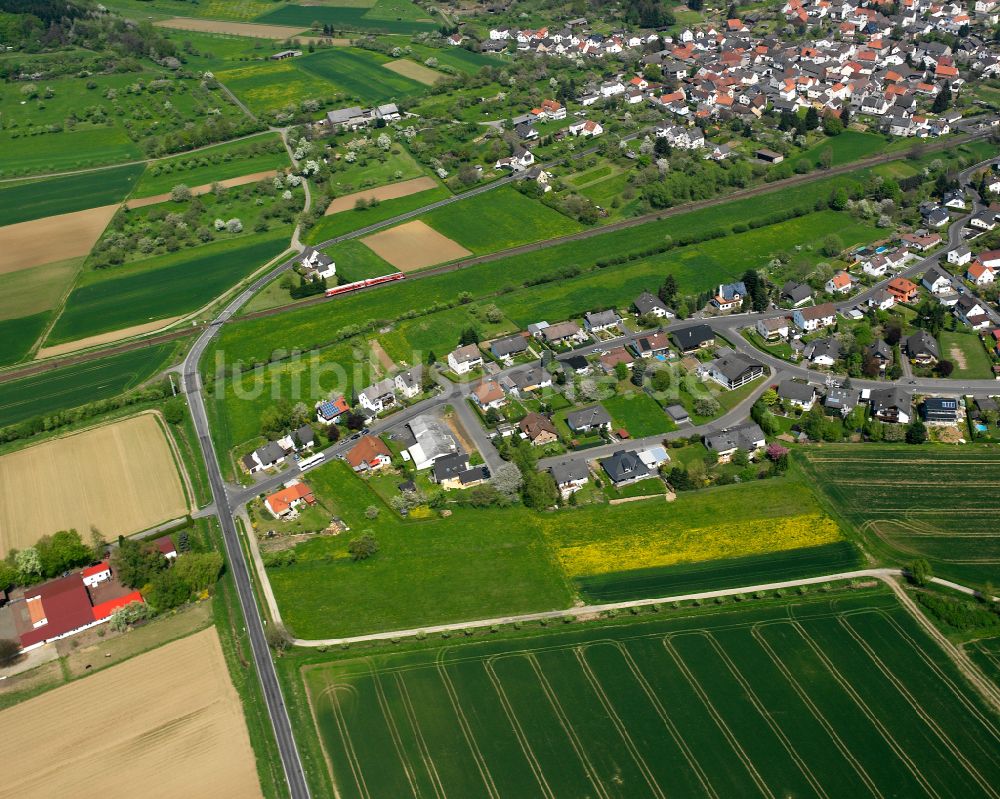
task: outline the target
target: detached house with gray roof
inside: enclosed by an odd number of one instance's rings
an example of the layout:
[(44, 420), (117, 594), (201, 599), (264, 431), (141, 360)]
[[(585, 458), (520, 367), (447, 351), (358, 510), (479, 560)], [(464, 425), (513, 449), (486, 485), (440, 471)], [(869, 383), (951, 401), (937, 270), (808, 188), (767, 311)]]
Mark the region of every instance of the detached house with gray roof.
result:
[(585, 314), (584, 319), (584, 326), (587, 331), (596, 332), (606, 330), (619, 325), (622, 320), (618, 313), (613, 310), (604, 310), (606, 311), (592, 312)]

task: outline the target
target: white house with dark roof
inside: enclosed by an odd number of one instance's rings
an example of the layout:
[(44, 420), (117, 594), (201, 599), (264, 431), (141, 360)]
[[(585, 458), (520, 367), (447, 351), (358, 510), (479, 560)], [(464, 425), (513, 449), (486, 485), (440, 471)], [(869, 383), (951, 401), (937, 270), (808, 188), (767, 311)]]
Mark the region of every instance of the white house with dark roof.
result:
[(466, 374), (475, 369), (483, 365), (483, 360), (482, 353), (477, 344), (470, 344), (458, 348), (449, 353), (447, 357), (449, 368), (457, 374)]
[(367, 387), (358, 394), (359, 404), (364, 408), (375, 413), (379, 413), (396, 404), (396, 384), (392, 378), (386, 378)]

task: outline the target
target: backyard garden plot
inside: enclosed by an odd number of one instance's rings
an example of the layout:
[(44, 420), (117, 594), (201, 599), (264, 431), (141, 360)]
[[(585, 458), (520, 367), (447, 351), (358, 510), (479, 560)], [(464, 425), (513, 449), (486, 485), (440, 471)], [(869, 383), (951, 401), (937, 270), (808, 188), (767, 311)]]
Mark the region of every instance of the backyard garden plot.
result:
[(109, 539), (139, 531), (186, 514), (189, 508), (172, 445), (158, 416), (148, 413), (42, 443), (0, 457), (0, 554), (34, 544), (39, 537), (68, 529), (87, 531), (94, 525)]
[(871, 594), (837, 600), (766, 605), (744, 610), (555, 632), (544, 636), (375, 655), (305, 668), (302, 674), (336, 793), (341, 797), (426, 795), (651, 797), (968, 795), (996, 796), (995, 781), (1000, 769), (1000, 736), (994, 718), (967, 689), (955, 668), (890, 596)]
[(472, 252), (419, 220), (415, 220), (371, 235), (362, 240), (374, 253), (403, 272), (413, 271), (434, 265), (470, 256)]
[(108, 205), (119, 202), (132, 191), (144, 169), (144, 165), (138, 164), (88, 173), (21, 183), (10, 186), (0, 185), (0, 226), (9, 225)]
[(240, 699), (232, 684), (215, 628), (186, 637), (2, 711), (0, 719), (6, 728), (18, 730), (17, 740), (10, 742), (4, 773), (5, 789), (20, 797), (43, 799), (76, 791), (80, 785), (94, 779), (95, 763), (114, 763), (114, 777), (102, 780), (101, 795), (113, 799), (135, 797), (137, 786), (145, 797), (203, 796), (208, 786), (215, 795), (252, 798), (262, 796)]
[(27, 377), (0, 383), (0, 426), (5, 426), (116, 396), (141, 384), (165, 366), (165, 362), (174, 350), (174, 344), (163, 344), (69, 366)]
[(961, 581), (979, 582), (995, 578), (1000, 557), (1000, 531), (996, 522), (1000, 509), (997, 493), (983, 488), (1000, 468), (1000, 453), (994, 448), (963, 447), (959, 450), (934, 447), (921, 448), (885, 445), (874, 447), (824, 445), (823, 449), (804, 451), (798, 459), (804, 472), (829, 501), (834, 511), (861, 533), (877, 552), (894, 564), (906, 563), (920, 556), (928, 559), (939, 574)]
[(583, 225), (508, 186), (503, 187), (432, 211), (422, 218), (429, 226), (467, 247), (476, 254), (492, 253), (523, 244), (557, 237), (581, 230)]
[(284, 231), (278, 231), (209, 245), (140, 262), (143, 267), (120, 277), (114, 276), (114, 270), (107, 270), (107, 278), (102, 273), (97, 281), (77, 287), (70, 295), (62, 314), (52, 330), (48, 343), (57, 344), (195, 311), (231, 288), (284, 250), (287, 242)]
[(969, 331), (944, 331), (939, 334), (939, 339), (941, 355), (953, 363), (954, 369), (950, 376), (953, 379), (990, 379), (992, 375), (992, 361), (978, 335)]

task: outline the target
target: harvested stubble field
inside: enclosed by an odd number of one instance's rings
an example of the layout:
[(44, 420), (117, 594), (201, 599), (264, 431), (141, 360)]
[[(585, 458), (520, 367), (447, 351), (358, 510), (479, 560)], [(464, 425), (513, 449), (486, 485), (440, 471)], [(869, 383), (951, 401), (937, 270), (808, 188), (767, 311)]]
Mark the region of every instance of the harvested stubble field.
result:
[(384, 654), (308, 667), (302, 671), (336, 795), (343, 797), (424, 795), (485, 796), (715, 797), (758, 796), (996, 796), (995, 782), (1000, 769), (1000, 732), (992, 715), (966, 687), (954, 666), (904, 610), (885, 592), (826, 600), (783, 602), (724, 612), (697, 612), (624, 625), (567, 629), (547, 635)]
[(427, 85), (432, 85), (444, 77), (443, 73), (438, 72), (435, 70), (407, 59), (399, 59), (383, 64), (383, 67), (395, 73)]
[(895, 563), (906, 563), (919, 556), (929, 559), (938, 573), (956, 580), (978, 582), (995, 579), (1000, 561), (1000, 528), (996, 525), (1000, 510), (1000, 499), (983, 478), (997, 474), (1000, 467), (1000, 449), (993, 446), (957, 449), (940, 447), (827, 445), (802, 452), (798, 461), (821, 493), (828, 497), (834, 511), (861, 532), (874, 548)]
[(41, 218), (0, 227), (0, 275), (41, 265), (87, 255), (107, 226), (119, 205), (107, 205), (89, 209)]
[(413, 271), (472, 255), (470, 251), (430, 227), (422, 221), (415, 220), (361, 239), (376, 254), (403, 272)]
[(4, 769), (5, 792), (13, 796), (44, 799), (78, 791), (81, 784), (95, 780), (95, 769), (114, 771), (101, 780), (100, 794), (108, 799), (142, 797), (212, 796), (259, 797), (261, 792), (240, 700), (230, 680), (217, 634), (214, 627), (177, 641), (3, 711), (0, 718), (5, 728), (18, 731), (17, 740), (11, 741)]
[(108, 539), (142, 530), (161, 522), (184, 516), (189, 508), (170, 442), (157, 415), (147, 413), (29, 447), (0, 457), (0, 556), (12, 549), (32, 545), (41, 536), (73, 527), (85, 535), (94, 524)]
[(373, 200), (381, 201), (401, 198), (424, 191), (433, 189), (438, 185), (433, 178), (424, 176), (387, 185), (355, 192), (333, 199), (325, 211), (325, 215), (330, 215), (354, 209), (358, 200), (363, 199), (369, 203)]

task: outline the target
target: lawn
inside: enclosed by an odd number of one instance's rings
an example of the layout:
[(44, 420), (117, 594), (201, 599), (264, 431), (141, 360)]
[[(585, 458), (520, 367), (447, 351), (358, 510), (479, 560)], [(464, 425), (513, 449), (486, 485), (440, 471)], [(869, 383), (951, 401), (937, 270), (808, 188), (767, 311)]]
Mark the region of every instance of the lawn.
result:
[(641, 438), (667, 432), (675, 427), (658, 403), (644, 391), (637, 390), (626, 393), (620, 393), (601, 402), (611, 415), (615, 431), (624, 427), (633, 438)]
[(0, 427), (115, 396), (142, 383), (163, 368), (166, 360), (174, 351), (175, 343), (168, 343), (61, 368), (57, 370), (0, 384)]
[(206, 245), (195, 249), (138, 262), (135, 271), (117, 278), (110, 269), (107, 278), (78, 287), (70, 294), (63, 312), (52, 331), (48, 343), (54, 344), (145, 323), (152, 320), (180, 315), (194, 311), (225, 292), (284, 250), (287, 245), (286, 231), (280, 231)]
[(1000, 451), (995, 447), (962, 447), (886, 445), (875, 446), (825, 445), (820, 449), (800, 451), (795, 459), (834, 512), (856, 530), (871, 551), (889, 566), (904, 566), (918, 556), (928, 559), (937, 574), (967, 584), (995, 580), (1000, 562), (1000, 531), (995, 524), (1000, 505), (996, 492), (983, 489), (983, 478), (1000, 468)]
[(99, 172), (65, 176), (18, 184), (7, 187), (0, 184), (0, 226), (6, 225), (118, 203), (131, 192), (144, 167), (140, 164), (103, 170)]
[(878, 154), (886, 150), (888, 143), (884, 136), (854, 131), (845, 131), (839, 135), (823, 139), (797, 157), (793, 157), (792, 161), (805, 160), (815, 167), (819, 164), (823, 151), (830, 150), (832, 154), (832, 165), (837, 166)]
[(443, 186), (399, 198), (381, 201), (377, 206), (370, 206), (362, 210), (349, 210), (323, 217), (305, 234), (305, 240), (312, 244), (329, 240), (368, 226), (423, 207), (437, 201), (451, 196), (451, 192)]
[(456, 241), (477, 255), (495, 252), (523, 244), (562, 236), (583, 229), (579, 223), (508, 186), (493, 190), (433, 211), (420, 218), (440, 233)]
[(404, 0), (391, 0), (391, 4), (378, 1), (372, 9), (361, 7), (284, 5), (257, 18), (256, 22), (270, 24), (296, 26), (307, 28), (315, 21), (328, 25), (332, 25), (335, 31), (354, 31), (407, 34), (413, 34), (437, 30), (439, 22), (417, 20), (427, 19), (427, 14)]
[(507, 636), (355, 655), (310, 655), (291, 692), (302, 724), (320, 741), (327, 769), (313, 777), (314, 794), (351, 797), (416, 795), (661, 797), (812, 796), (836, 785), (836, 795), (984, 795), (1000, 765), (995, 718), (942, 650), (888, 592), (755, 603), (746, 607), (644, 616), (627, 623), (565, 626)]
[(977, 334), (966, 330), (953, 331), (942, 331), (939, 336), (940, 349), (942, 357), (951, 361), (955, 367), (950, 376), (953, 379), (990, 379), (992, 375), (992, 362)]
[(169, 192), (175, 185), (184, 184), (191, 188), (223, 180), (275, 169), (285, 169), (291, 166), (286, 150), (277, 134), (267, 133), (249, 140), (220, 145), (192, 154), (185, 154), (157, 161), (149, 165), (132, 194), (135, 197), (146, 197)]
[[(308, 480), (350, 526), (350, 534), (315, 539), (296, 547), (298, 562), (293, 566), (271, 568), (268, 573), (286, 624), (298, 635), (305, 638), (356, 633), (533, 609), (566, 607), (570, 599), (567, 586), (550, 557), (528, 510), (456, 510), (450, 518), (402, 521), (342, 463), (335, 463), (310, 471)], [(352, 562), (347, 552), (349, 540), (369, 528), (379, 541), (379, 554), (365, 562)], [(366, 519), (365, 510), (370, 504), (382, 509), (375, 520)]]

